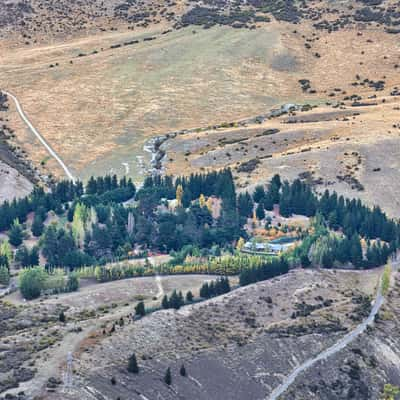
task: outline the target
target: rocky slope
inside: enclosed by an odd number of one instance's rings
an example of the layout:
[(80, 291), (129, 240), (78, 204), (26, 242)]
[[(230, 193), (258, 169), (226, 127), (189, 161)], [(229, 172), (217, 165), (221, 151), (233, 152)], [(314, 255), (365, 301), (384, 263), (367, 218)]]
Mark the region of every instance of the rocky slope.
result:
[(383, 25), (388, 33), (395, 34), (400, 32), (397, 27), (400, 21), (396, 3), (392, 0), (349, 0), (335, 4), (310, 0), (299, 2), (288, 0), (277, 2), (273, 0), (240, 0), (233, 2), (229, 0), (205, 0), (171, 1), (148, 0), (136, 1), (132, 0), (78, 1), (53, 0), (49, 1), (39, 0), (28, 1), (8, 0), (0, 0), (0, 30), (4, 38), (16, 38), (27, 45), (49, 40), (50, 37), (62, 37), (96, 31), (115, 30), (122, 26), (134, 29), (163, 24), (177, 29), (190, 25), (197, 25), (209, 28), (215, 25), (228, 25), (238, 28), (254, 29), (259, 22), (267, 23), (272, 19), (296, 24), (308, 19), (316, 29), (331, 32), (343, 29), (353, 28), (362, 24), (366, 25), (377, 24)]
[[(264, 399), (295, 366), (329, 346), (368, 314), (370, 306), (368, 296), (372, 294), (378, 277), (376, 271), (360, 273), (327, 271), (318, 272), (298, 270), (282, 277), (236, 290), (225, 296), (184, 308), (178, 312), (160, 311), (139, 321), (124, 326), (109, 336), (98, 332), (94, 342), (87, 343), (76, 352), (75, 367), (76, 371), (75, 386), (69, 394), (55, 392), (43, 397), (51, 399), (72, 399), (78, 397), (84, 399), (144, 399), (161, 397), (165, 399), (219, 399), (223, 397), (231, 399)], [(326, 370), (319, 368), (312, 368), (309, 378), (297, 387), (297, 398), (306, 398), (306, 394), (315, 389), (313, 380), (319, 383)], [(140, 371), (138, 375), (130, 374), (126, 371), (127, 359), (134, 351), (139, 361)], [(343, 380), (342, 393), (350, 391), (365, 390), (358, 380)], [(378, 399), (378, 394), (389, 375), (378, 379), (376, 387), (369, 389), (370, 399)], [(334, 396), (336, 388), (320, 384), (324, 389), (324, 395), (317, 391), (313, 398), (324, 399)], [(172, 372), (172, 386), (166, 386), (163, 377), (168, 366)], [(376, 360), (363, 348), (365, 362), (372, 366)], [(354, 345), (344, 352), (359, 357), (358, 345)], [(346, 374), (352, 368), (343, 364), (335, 373)], [(183, 363), (189, 376), (183, 378), (178, 372)], [(303, 387), (304, 382), (310, 383), (310, 387)]]

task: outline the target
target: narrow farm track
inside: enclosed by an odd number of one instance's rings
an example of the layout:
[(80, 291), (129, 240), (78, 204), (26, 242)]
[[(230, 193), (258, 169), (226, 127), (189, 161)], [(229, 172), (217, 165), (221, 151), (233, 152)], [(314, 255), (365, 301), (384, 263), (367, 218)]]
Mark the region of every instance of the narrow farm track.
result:
[(32, 124), (24, 112), (21, 105), (16, 97), (12, 94), (4, 90), (2, 92), (10, 98), (12, 99), (15, 104), (17, 111), (21, 118), (30, 130), (39, 140), (46, 149), (49, 154), (56, 160), (63, 170), (68, 179), (74, 182), (77, 180), (67, 166), (53, 148), (48, 144), (44, 138)]
[[(306, 371), (320, 361), (325, 360), (331, 356), (339, 352), (352, 342), (367, 329), (369, 325), (373, 324), (375, 317), (379, 311), (384, 301), (384, 297), (382, 293), (382, 282), (380, 281), (377, 291), (376, 297), (373, 306), (369, 315), (363, 322), (333, 345), (322, 352), (315, 357), (307, 360), (305, 362), (294, 369), (277, 388), (276, 387), (267, 399), (270, 400), (278, 400), (295, 381), (300, 374)], [(393, 261), (392, 266), (393, 270), (397, 270), (400, 263), (400, 261)]]

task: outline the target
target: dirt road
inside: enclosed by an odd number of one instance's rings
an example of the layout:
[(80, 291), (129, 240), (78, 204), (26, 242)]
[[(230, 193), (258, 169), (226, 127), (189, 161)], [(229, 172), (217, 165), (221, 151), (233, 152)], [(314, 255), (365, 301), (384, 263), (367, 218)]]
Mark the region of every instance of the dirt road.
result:
[(2, 92), (14, 101), (17, 111), (21, 118), (28, 127), (32, 133), (36, 136), (49, 153), (58, 163), (64, 171), (67, 178), (74, 182), (77, 180), (72, 173), (66, 165), (52, 147), (48, 144), (44, 138), (32, 124), (24, 112), (21, 105), (18, 100), (15, 96), (8, 92), (3, 90)]

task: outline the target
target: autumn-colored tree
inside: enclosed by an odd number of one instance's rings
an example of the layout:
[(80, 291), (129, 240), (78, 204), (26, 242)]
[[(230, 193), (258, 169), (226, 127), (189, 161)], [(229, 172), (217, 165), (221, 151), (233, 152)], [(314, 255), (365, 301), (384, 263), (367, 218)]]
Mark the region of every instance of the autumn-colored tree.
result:
[(183, 190), (183, 189), (182, 185), (178, 185), (176, 191), (176, 199), (179, 206), (182, 206)]
[(202, 208), (206, 206), (206, 200), (204, 195), (202, 193), (199, 198), (199, 204), (201, 208), (202, 206)]
[(5, 240), (1, 243), (0, 248), (0, 255), (7, 257), (8, 263), (11, 263), (13, 259), (13, 253), (10, 244), (8, 240)]
[(245, 244), (245, 240), (241, 237), (240, 237), (237, 243), (236, 248), (237, 250), (241, 251), (243, 248)]

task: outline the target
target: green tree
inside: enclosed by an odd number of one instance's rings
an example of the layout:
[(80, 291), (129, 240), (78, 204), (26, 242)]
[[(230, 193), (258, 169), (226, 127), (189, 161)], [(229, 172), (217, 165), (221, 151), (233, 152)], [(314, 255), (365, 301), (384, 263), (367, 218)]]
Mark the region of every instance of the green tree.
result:
[(68, 276), (68, 278), (65, 290), (68, 292), (73, 292), (78, 290), (79, 288), (79, 279), (77, 274), (75, 273), (70, 273)]
[(265, 214), (264, 207), (262, 203), (259, 203), (256, 209), (256, 213), (257, 219), (261, 221), (262, 220), (265, 218)]
[(25, 299), (29, 300), (34, 299), (39, 297), (41, 293), (45, 286), (47, 275), (44, 269), (40, 267), (35, 267), (33, 268), (29, 268), (22, 271), (19, 276), (19, 287), (22, 294)]
[(34, 246), (30, 251), (25, 245), (21, 245), (18, 249), (15, 256), (15, 260), (20, 263), (22, 267), (28, 267), (37, 266), (39, 263), (39, 250), (37, 246)]
[(9, 270), (8, 270), (7, 266), (3, 265), (1, 265), (0, 268), (0, 284), (6, 286), (9, 284), (10, 278)]
[(246, 193), (240, 193), (238, 197), (238, 206), (237, 204), (239, 215), (243, 217), (252, 217), (253, 213), (253, 209), (254, 205), (253, 200), (249, 193), (245, 192)]
[(17, 247), (22, 243), (23, 239), (23, 231), (22, 227), (19, 222), (18, 219), (15, 219), (9, 233), (9, 241), (13, 246)]
[(190, 303), (192, 302), (194, 297), (192, 292), (190, 291), (188, 291), (186, 295), (186, 301)]
[(175, 309), (179, 309), (183, 304), (183, 297), (181, 292), (178, 294), (176, 290), (174, 290), (170, 298), (169, 303), (170, 307)]
[(72, 224), (72, 232), (76, 245), (82, 245), (84, 240), (85, 232), (85, 225), (88, 218), (88, 209), (84, 204), (78, 203), (75, 207), (75, 209)]
[(39, 214), (36, 213), (33, 221), (31, 229), (32, 233), (35, 237), (40, 237), (42, 234), (44, 230), (44, 226), (42, 218)]
[(167, 295), (166, 294), (163, 298), (162, 303), (162, 307), (163, 309), (167, 309), (170, 308), (170, 303)]
[(171, 385), (172, 381), (172, 377), (170, 368), (168, 367), (164, 377), (164, 381), (167, 385)]
[(66, 321), (66, 317), (64, 311), (61, 311), (59, 314), (59, 320), (61, 323), (65, 323)]
[(0, 249), (0, 256), (5, 256), (7, 259), (7, 265), (8, 265), (12, 262), (13, 258), (13, 252), (11, 248), (10, 244), (8, 240), (3, 240), (5, 241), (1, 242)]
[(127, 370), (131, 373), (137, 374), (139, 373), (139, 369), (136, 357), (136, 356), (134, 353), (129, 357)]
[(135, 313), (136, 315), (141, 317), (145, 316), (146, 312), (145, 310), (145, 306), (143, 301), (141, 301), (136, 305), (135, 309)]
[(305, 255), (302, 255), (300, 261), (301, 265), (303, 268), (307, 268), (311, 266), (311, 262), (307, 254), (303, 254)]
[(265, 193), (264, 187), (262, 185), (257, 185), (253, 194), (253, 198), (254, 202), (259, 203), (261, 203), (264, 199), (266, 194)]
[(200, 297), (206, 299), (210, 297), (209, 283), (205, 282), (200, 289)]
[(350, 256), (352, 264), (357, 268), (362, 268), (363, 264), (363, 259), (362, 248), (359, 236), (358, 235), (354, 235), (351, 239), (351, 245)]
[(180, 368), (180, 375), (184, 377), (188, 376), (187, 375), (186, 369), (183, 363)]

